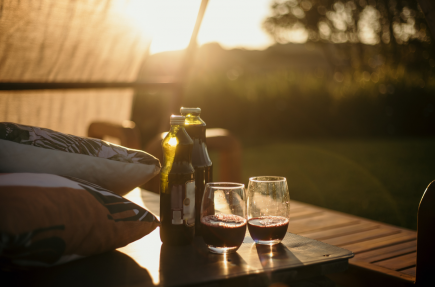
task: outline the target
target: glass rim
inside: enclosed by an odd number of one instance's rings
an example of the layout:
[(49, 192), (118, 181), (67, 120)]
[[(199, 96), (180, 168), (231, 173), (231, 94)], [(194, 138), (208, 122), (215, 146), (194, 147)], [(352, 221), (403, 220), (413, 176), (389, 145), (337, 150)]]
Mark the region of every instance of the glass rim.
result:
[(245, 188), (245, 185), (242, 183), (224, 182), (208, 182), (210, 183), (206, 183), (206, 187), (216, 188), (223, 189), (230, 189), (241, 188)]
[(281, 176), (254, 176), (256, 177), (251, 177), (249, 178), (249, 182), (282, 182), (286, 181), (286, 178)]

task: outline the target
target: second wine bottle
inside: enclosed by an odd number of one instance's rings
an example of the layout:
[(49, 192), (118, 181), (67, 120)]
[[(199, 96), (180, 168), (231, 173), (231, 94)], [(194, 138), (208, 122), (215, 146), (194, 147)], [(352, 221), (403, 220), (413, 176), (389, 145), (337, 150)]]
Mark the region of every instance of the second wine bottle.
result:
[(193, 141), (192, 158), (192, 165), (195, 171), (195, 236), (202, 236), (201, 231), (200, 216), (202, 199), (204, 192), (205, 184), (213, 181), (212, 178), (213, 172), (212, 170), (213, 166), (208, 153), (206, 142), (206, 124), (200, 117), (201, 109), (197, 107), (193, 108), (181, 107), (180, 112), (185, 118), (185, 129)]

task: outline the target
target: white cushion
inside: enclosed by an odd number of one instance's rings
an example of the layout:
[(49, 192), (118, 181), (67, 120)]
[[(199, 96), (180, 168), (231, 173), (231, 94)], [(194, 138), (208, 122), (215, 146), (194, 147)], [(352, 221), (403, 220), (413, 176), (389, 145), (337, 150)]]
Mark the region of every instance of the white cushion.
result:
[(46, 129), (9, 123), (0, 123), (0, 173), (17, 172), (46, 173), (76, 177), (96, 184), (120, 194), (126, 193), (134, 188), (143, 184), (159, 173), (160, 165), (158, 159), (149, 154), (142, 151), (129, 149), (100, 140), (80, 137), (65, 134)]

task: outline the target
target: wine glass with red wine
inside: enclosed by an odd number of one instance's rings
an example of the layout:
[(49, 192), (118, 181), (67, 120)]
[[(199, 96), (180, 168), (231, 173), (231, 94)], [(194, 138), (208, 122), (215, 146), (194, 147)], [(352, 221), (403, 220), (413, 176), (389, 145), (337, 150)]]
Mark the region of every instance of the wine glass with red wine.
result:
[(234, 183), (217, 183), (207, 183), (205, 187), (201, 208), (201, 230), (203, 238), (210, 252), (220, 254), (226, 254), (236, 252), (242, 243), (245, 237), (247, 220), (246, 221), (245, 198), (245, 188), (244, 184)]
[(289, 222), (290, 206), (290, 199), (287, 181), (285, 177), (270, 176), (250, 177), (247, 193), (247, 207), (248, 229), (253, 240), (258, 244), (269, 245), (273, 245), (281, 242), (287, 231)]

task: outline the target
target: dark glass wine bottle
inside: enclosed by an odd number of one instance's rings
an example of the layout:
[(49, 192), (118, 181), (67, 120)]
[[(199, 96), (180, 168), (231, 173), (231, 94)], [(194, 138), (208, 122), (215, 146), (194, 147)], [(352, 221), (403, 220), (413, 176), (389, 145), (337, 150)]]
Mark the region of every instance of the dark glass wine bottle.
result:
[(204, 192), (205, 184), (212, 181), (212, 161), (211, 161), (207, 150), (206, 139), (206, 123), (200, 118), (201, 108), (190, 108), (182, 107), (180, 111), (182, 115), (186, 117), (185, 122), (185, 129), (193, 141), (192, 160), (192, 164), (195, 170), (195, 184), (196, 188), (195, 197), (196, 206), (195, 209), (196, 213), (195, 218), (196, 223), (195, 230), (195, 236), (201, 236), (201, 232), (200, 215), (202, 199)]
[(163, 157), (163, 166), (160, 175), (160, 218), (161, 222), (160, 233), (160, 238), (164, 244), (173, 245), (187, 245), (192, 241), (195, 233), (195, 182), (194, 169), (191, 162), (191, 158), (193, 142), (187, 133), (184, 126), (185, 116), (180, 116), (172, 115), (170, 120), (171, 128), (167, 135), (162, 141)]

